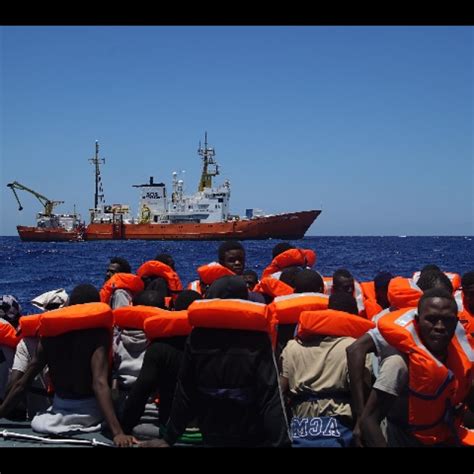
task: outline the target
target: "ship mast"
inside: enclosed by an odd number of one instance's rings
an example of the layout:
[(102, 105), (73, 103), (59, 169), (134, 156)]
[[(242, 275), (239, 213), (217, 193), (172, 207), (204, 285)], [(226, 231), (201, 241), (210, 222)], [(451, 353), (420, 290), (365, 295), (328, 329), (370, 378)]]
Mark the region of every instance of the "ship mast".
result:
[(205, 137), (204, 150), (201, 146), (201, 142), (199, 142), (198, 154), (202, 157), (203, 163), (203, 167), (201, 177), (199, 184), (198, 191), (203, 191), (205, 187), (210, 188), (212, 187), (212, 177), (219, 174), (219, 169), (217, 164), (214, 159), (215, 153), (214, 148), (208, 147), (207, 138), (207, 130), (205, 133)]
[(99, 201), (102, 202), (104, 197), (101, 179), (100, 173), (100, 169), (99, 165), (102, 163), (105, 163), (105, 158), (99, 158), (99, 143), (96, 139), (95, 144), (95, 154), (94, 158), (89, 159), (90, 162), (95, 165), (95, 183), (94, 206), (94, 210), (98, 210)]

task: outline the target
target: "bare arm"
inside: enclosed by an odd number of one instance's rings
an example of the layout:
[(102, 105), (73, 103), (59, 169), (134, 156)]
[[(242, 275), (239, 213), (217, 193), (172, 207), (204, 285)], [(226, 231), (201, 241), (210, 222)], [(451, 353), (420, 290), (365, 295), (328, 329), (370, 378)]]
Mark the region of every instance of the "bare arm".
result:
[(39, 374), (46, 364), (43, 347), (40, 340), (36, 351), (28, 365), (24, 373), (18, 371), (14, 371), (12, 380), (9, 385), (9, 390), (3, 402), (0, 407), (0, 418), (9, 414), (11, 410), (15, 407), (25, 391), (32, 383), (35, 377)]
[(368, 334), (364, 334), (346, 349), (347, 361), (349, 377), (349, 381), (354, 418), (357, 419), (361, 416), (366, 400), (365, 384), (364, 381), (368, 378), (364, 376), (366, 355), (371, 352), (376, 352), (376, 347), (372, 337)]
[(372, 389), (360, 419), (360, 427), (364, 446), (371, 447), (387, 447), (387, 442), (382, 432), (380, 425), (383, 418), (385, 418), (396, 397), (380, 390), (376, 389)]
[(108, 364), (106, 347), (102, 345), (95, 349), (91, 359), (91, 364), (93, 383), (93, 390), (105, 419), (112, 433), (114, 442), (118, 446), (130, 446), (138, 441), (132, 436), (125, 435), (121, 427), (114, 410), (113, 405), (110, 388), (108, 384)]

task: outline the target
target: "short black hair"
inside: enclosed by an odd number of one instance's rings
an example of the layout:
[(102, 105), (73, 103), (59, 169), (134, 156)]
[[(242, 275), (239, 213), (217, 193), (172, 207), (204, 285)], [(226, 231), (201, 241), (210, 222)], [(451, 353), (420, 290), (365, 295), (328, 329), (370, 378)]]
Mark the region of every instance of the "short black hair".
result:
[(337, 293), (331, 294), (329, 298), (328, 309), (338, 310), (339, 311), (343, 311), (351, 314), (358, 315), (358, 309), (356, 300), (352, 294), (346, 293)]
[(175, 270), (175, 266), (173, 257), (170, 255), (166, 253), (160, 253), (155, 256), (154, 260), (165, 264), (172, 268), (174, 270)]
[(118, 264), (120, 268), (119, 272), (122, 273), (131, 273), (131, 267), (128, 261), (125, 259), (121, 257), (112, 257), (110, 260), (110, 264)]
[(324, 284), (322, 276), (317, 272), (313, 270), (308, 269), (304, 269), (296, 273), (294, 279), (294, 293), (315, 292), (323, 293), (324, 289)]
[(69, 306), (86, 303), (95, 302), (101, 302), (99, 291), (91, 284), (86, 283), (77, 285), (72, 291), (69, 298)]
[(282, 242), (275, 245), (272, 250), (272, 258), (274, 258), (280, 254), (288, 250), (296, 248), (290, 243), (288, 242)]
[(451, 292), (446, 289), (442, 287), (434, 287), (425, 291), (421, 297), (418, 303), (418, 313), (421, 312), (422, 307), (424, 303), (427, 299), (436, 298), (442, 298), (449, 299), (451, 302), (456, 314), (457, 314), (458, 310), (457, 304)]
[(193, 290), (183, 290), (178, 295), (174, 304), (174, 309), (177, 311), (186, 310), (193, 301), (200, 299), (203, 297), (197, 292)]
[(333, 281), (342, 277), (345, 278), (352, 278), (353, 280), (353, 275), (351, 274), (349, 270), (342, 268), (336, 270), (333, 275)]
[(219, 298), (220, 299), (234, 299), (232, 298), (248, 300), (248, 289), (245, 282), (241, 276), (225, 276), (215, 280), (208, 289), (205, 297), (209, 299)]
[(154, 290), (143, 290), (135, 295), (133, 299), (133, 306), (141, 305), (161, 308), (164, 309), (165, 307), (165, 296), (162, 292)]
[(218, 249), (218, 256), (219, 262), (223, 262), (225, 257), (225, 253), (231, 250), (242, 250), (245, 254), (245, 250), (243, 246), (240, 242), (231, 240), (230, 241), (226, 241), (221, 244), (220, 245)]
[(258, 282), (258, 276), (256, 272), (254, 270), (250, 269), (245, 269), (242, 274), (242, 276), (246, 275), (250, 275), (254, 277)]
[(470, 286), (474, 285), (474, 271), (470, 271), (463, 274), (461, 280), (461, 285), (463, 289)]
[(288, 267), (282, 271), (279, 279), (284, 283), (292, 287), (293, 288), (295, 288), (295, 281), (296, 275), (302, 271), (301, 267), (295, 266), (291, 266), (293, 267)]
[(435, 264), (427, 264), (421, 269), (420, 274), (421, 274), (424, 272), (433, 270), (440, 271), (442, 270)]
[(417, 282), (417, 286), (424, 292), (432, 288), (437, 287), (441, 287), (448, 291), (452, 293), (453, 291), (453, 287), (451, 282), (449, 278), (442, 271), (432, 269), (424, 271)]

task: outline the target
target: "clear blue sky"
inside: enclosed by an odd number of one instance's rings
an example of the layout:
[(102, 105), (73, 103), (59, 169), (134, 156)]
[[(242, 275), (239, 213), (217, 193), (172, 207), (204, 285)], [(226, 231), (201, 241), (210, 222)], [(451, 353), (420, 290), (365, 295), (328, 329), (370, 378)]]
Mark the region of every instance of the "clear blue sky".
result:
[(24, 208), (20, 213), (7, 183), (16, 180), (52, 199), (67, 201), (57, 210), (71, 213), (74, 204), (86, 220), (93, 204), (94, 170), (88, 159), (93, 156), (96, 138), (106, 161), (101, 174), (107, 203), (128, 203), (137, 212), (138, 192), (132, 185), (144, 183), (152, 176), (170, 186), (172, 171), (185, 170), (186, 192), (196, 191), (201, 163), (196, 151), (206, 129), (222, 170), (219, 180), (231, 179), (231, 213), (242, 215), (251, 206), (272, 213), (322, 208), (323, 212), (306, 235), (474, 235), (473, 82), (473, 28), (450, 26), (337, 26), (267, 26), (263, 27), (203, 26), (9, 26), (1, 28), (1, 218), (0, 235), (16, 235), (16, 224), (34, 225), (36, 212), (42, 208), (33, 196), (19, 192)]

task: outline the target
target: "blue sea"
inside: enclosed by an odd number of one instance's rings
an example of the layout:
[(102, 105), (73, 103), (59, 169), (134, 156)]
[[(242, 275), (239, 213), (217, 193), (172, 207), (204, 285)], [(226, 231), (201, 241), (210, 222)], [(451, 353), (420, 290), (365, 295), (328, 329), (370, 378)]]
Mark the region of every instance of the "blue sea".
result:
[[(175, 241), (121, 241), (49, 243), (21, 242), (18, 237), (0, 237), (0, 260), (3, 264), (0, 279), (0, 294), (13, 294), (19, 299), (23, 314), (39, 312), (30, 303), (31, 299), (43, 292), (58, 288), (65, 288), (68, 293), (79, 283), (91, 283), (100, 289), (110, 257), (119, 256), (128, 259), (134, 271), (144, 262), (163, 252), (171, 254), (175, 259), (177, 271), (184, 285), (197, 278), (196, 268), (201, 265), (217, 259), (217, 249), (221, 242), (209, 241), (197, 242)], [(298, 247), (313, 249), (317, 254), (315, 269), (325, 276), (330, 276), (337, 268), (346, 268), (360, 281), (370, 281), (379, 270), (387, 270), (396, 275), (409, 276), (428, 263), (435, 263), (443, 270), (462, 274), (474, 269), (474, 237), (327, 237), (317, 236), (291, 242)], [(271, 260), (271, 250), (278, 240), (243, 241), (247, 256), (246, 267), (254, 269), (259, 275)]]

